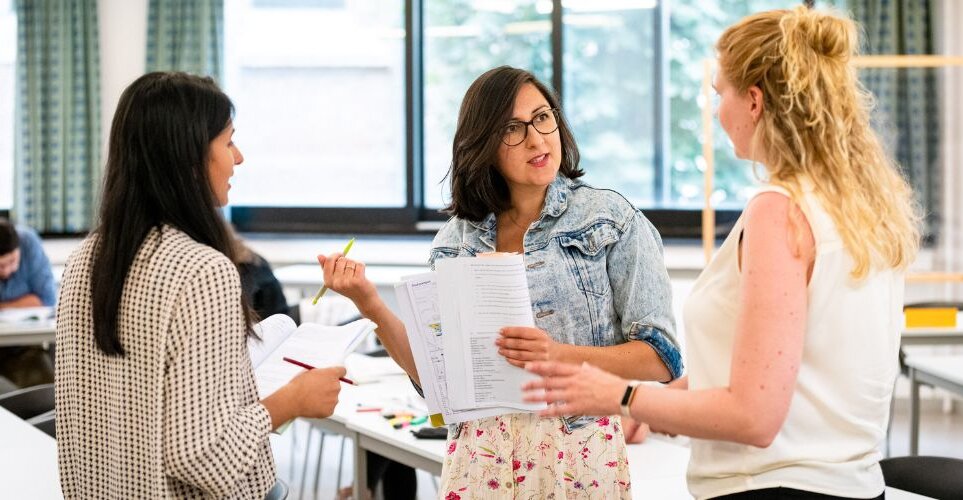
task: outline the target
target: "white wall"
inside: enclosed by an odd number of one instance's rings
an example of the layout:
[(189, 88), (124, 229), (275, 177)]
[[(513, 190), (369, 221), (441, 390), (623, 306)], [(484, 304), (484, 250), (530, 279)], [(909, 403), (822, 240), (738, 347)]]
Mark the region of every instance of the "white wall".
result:
[(106, 145), (115, 108), (121, 94), (127, 85), (145, 72), (147, 31), (148, 0), (98, 0), (100, 47), (101, 81), (101, 111), (104, 158), (106, 160)]

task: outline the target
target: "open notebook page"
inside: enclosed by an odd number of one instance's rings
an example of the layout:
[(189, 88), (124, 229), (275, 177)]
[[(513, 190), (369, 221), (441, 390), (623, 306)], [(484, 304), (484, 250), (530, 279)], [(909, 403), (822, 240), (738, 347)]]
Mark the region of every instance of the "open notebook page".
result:
[(311, 323), (307, 323), (295, 328), (293, 320), (283, 315), (274, 315), (259, 323), (255, 328), (262, 340), (249, 339), (248, 345), (260, 397), (263, 398), (277, 390), (304, 369), (283, 360), (285, 356), (319, 368), (331, 366), (343, 365), (345, 357), (356, 349), (359, 344), (375, 329), (375, 324), (364, 318), (342, 326), (328, 326)]

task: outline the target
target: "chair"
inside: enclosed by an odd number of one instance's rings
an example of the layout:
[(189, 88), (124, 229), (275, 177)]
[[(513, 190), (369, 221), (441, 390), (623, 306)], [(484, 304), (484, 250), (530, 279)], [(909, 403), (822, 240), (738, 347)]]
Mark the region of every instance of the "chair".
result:
[(51, 410), (40, 415), (27, 419), (26, 422), (34, 426), (56, 440), (55, 417), (55, 410)]
[(908, 492), (939, 499), (963, 499), (963, 460), (954, 458), (929, 456), (908, 456), (882, 459), (880, 463), (886, 486), (892, 487)]
[(264, 500), (284, 500), (287, 498), (289, 491), (287, 486), (281, 479), (277, 479), (275, 484), (267, 493)]
[(54, 409), (54, 383), (48, 383), (20, 389), (0, 395), (0, 406), (21, 418), (25, 420), (50, 411)]

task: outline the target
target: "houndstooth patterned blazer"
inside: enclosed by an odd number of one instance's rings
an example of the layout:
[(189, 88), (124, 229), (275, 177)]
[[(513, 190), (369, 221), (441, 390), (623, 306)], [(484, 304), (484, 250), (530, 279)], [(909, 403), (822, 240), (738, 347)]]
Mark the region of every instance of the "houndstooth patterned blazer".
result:
[(89, 236), (71, 256), (64, 273), (57, 312), (56, 345), (56, 428), (61, 481), (65, 498), (262, 498), (275, 481), (275, 469), (268, 439), (271, 417), (259, 401), (247, 348), (238, 274), (229, 258), (168, 225), (150, 232), (139, 250), (126, 279), (118, 317), (118, 330), (126, 356), (110, 358), (97, 348), (92, 332), (91, 269), (97, 235)]

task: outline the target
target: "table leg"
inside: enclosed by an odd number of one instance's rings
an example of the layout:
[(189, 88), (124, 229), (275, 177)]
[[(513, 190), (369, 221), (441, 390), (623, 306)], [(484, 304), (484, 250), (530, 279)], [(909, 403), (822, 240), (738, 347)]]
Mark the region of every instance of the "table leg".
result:
[(920, 402), (919, 401), (919, 382), (917, 378), (917, 372), (915, 368), (909, 366), (910, 392), (910, 432), (909, 455), (915, 457), (918, 453), (919, 425)]
[(366, 450), (362, 449), (359, 442), (360, 438), (360, 434), (355, 434), (353, 437), (354, 461), (354, 475), (353, 498), (356, 500), (362, 500), (364, 497), (363, 493), (367, 490), (367, 465)]

